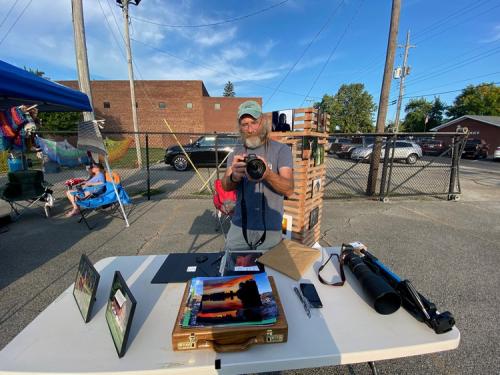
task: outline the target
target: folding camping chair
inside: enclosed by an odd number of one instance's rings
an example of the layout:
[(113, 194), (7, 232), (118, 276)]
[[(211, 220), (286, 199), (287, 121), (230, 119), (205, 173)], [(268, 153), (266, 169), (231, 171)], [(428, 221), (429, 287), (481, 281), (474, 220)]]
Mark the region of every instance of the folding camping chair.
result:
[[(102, 210), (107, 210), (112, 217), (116, 211), (117, 212), (120, 207), (118, 198), (115, 192), (114, 187), (112, 182), (106, 182), (104, 191), (96, 195), (91, 195), (82, 199), (75, 199), (75, 202), (79, 209), (81, 216), (79, 223), (83, 221), (87, 226), (90, 231), (92, 228), (89, 224), (87, 219), (88, 215), (86, 215), (92, 211)], [(128, 195), (121, 185), (115, 185), (119, 195), (119, 198), (124, 206), (131, 203)], [(122, 217), (125, 219), (126, 216)]]
[(225, 191), (222, 186), (222, 183), (220, 179), (216, 179), (214, 183), (214, 190), (213, 201), (216, 211), (216, 215), (220, 228), (222, 234), (226, 239), (226, 233), (224, 227), (230, 220), (234, 210), (236, 204), (237, 198), (236, 191)]
[(45, 182), (43, 172), (38, 170), (28, 170), (24, 171), (8, 172), (8, 182), (4, 187), (0, 189), (0, 199), (4, 200), (9, 203), (11, 210), (14, 215), (13, 219), (16, 220), (23, 214), (25, 210), (30, 208), (39, 203), (43, 204), (45, 216), (49, 219), (51, 209), (54, 204), (53, 192), (49, 188), (49, 184)]

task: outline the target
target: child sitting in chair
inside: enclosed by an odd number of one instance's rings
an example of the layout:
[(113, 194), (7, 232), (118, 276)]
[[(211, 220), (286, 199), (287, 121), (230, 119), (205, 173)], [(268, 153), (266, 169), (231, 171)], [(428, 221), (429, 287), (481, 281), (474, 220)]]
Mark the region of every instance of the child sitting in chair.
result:
[(72, 217), (78, 213), (78, 208), (75, 202), (76, 199), (84, 199), (92, 195), (97, 195), (103, 192), (105, 188), (105, 177), (103, 172), (104, 168), (101, 163), (94, 163), (91, 167), (91, 177), (87, 180), (81, 184), (75, 189), (69, 190), (66, 193), (68, 199), (72, 205), (72, 210), (67, 213), (65, 217)]

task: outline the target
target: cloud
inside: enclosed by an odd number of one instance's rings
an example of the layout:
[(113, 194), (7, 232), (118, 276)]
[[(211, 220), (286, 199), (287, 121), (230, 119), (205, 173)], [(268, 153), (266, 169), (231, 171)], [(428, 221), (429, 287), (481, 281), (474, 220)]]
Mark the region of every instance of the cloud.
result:
[(218, 31), (212, 30), (206, 31), (202, 31), (196, 32), (193, 36), (192, 41), (203, 46), (208, 47), (212, 47), (224, 43), (233, 39), (237, 31), (236, 27), (232, 27), (226, 30)]
[(495, 42), (500, 40), (500, 24), (494, 26), (491, 32), (490, 31), (490, 36), (480, 41), (483, 43), (488, 43)]

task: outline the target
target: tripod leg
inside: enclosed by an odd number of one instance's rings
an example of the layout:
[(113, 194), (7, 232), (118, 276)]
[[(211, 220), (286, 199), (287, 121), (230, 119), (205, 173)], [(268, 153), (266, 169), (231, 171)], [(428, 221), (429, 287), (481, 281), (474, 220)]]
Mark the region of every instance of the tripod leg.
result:
[(378, 375), (378, 371), (376, 367), (375, 362), (371, 361), (367, 363), (369, 364), (367, 365), (369, 365), (373, 375)]

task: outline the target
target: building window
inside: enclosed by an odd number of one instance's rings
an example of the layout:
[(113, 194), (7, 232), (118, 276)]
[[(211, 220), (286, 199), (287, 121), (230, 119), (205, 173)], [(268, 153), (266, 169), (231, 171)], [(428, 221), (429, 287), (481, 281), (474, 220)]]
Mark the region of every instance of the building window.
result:
[(193, 108), (193, 104), (190, 102), (186, 104), (186, 108), (188, 109), (192, 109)]
[(110, 108), (110, 102), (105, 101), (103, 104), (103, 107), (106, 108)]
[(138, 108), (138, 102), (136, 102), (136, 108)]
[(220, 110), (221, 108), (221, 107), (220, 103), (215, 103), (214, 106), (215, 110)]
[(165, 102), (159, 102), (159, 105), (158, 105), (160, 109), (166, 109), (166, 107), (167, 107)]

